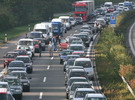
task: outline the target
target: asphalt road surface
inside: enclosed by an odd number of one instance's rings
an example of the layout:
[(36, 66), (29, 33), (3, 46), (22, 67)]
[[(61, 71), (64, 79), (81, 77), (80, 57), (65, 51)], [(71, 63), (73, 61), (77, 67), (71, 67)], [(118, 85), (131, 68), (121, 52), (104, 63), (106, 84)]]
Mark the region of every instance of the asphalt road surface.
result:
[[(63, 65), (60, 64), (59, 56), (59, 52), (61, 51), (55, 52), (54, 53), (54, 57), (49, 57), (49, 54), (47, 50), (42, 52), (42, 56), (40, 58), (38, 52), (33, 59), (33, 73), (28, 75), (33, 78), (31, 79), (30, 80), (31, 83), (30, 92), (23, 92), (23, 100), (66, 100), (66, 95), (64, 81), (65, 83), (65, 76), (63, 70)], [(9, 42), (9, 43), (4, 45), (1, 47), (0, 48), (0, 59), (1, 57), (0, 66), (0, 72), (3, 69), (2, 58), (5, 53), (6, 55), (6, 52), (11, 51), (15, 49), (16, 49), (16, 45), (19, 38), (22, 38), (26, 36), (22, 36), (18, 38)], [(81, 26), (82, 25), (78, 25), (78, 26), (73, 27), (73, 29), (72, 29), (66, 33), (65, 33), (63, 38), (70, 35), (78, 32)], [(97, 85), (99, 85), (97, 80), (93, 82), (95, 89), (97, 88)], [(92, 43), (91, 46), (89, 49), (92, 49)], [(86, 49), (88, 49), (87, 47)]]

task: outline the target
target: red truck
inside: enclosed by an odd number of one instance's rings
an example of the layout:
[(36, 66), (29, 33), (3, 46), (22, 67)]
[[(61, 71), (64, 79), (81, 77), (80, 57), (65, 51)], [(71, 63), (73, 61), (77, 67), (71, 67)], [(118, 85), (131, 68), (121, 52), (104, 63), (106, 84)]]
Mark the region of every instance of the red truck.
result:
[(74, 10), (73, 14), (74, 12), (74, 17), (82, 17), (83, 21), (89, 21), (90, 20), (90, 16), (93, 12), (95, 8), (95, 4), (94, 0), (87, 0), (83, 1), (77, 1), (72, 4), (73, 8), (74, 6)]

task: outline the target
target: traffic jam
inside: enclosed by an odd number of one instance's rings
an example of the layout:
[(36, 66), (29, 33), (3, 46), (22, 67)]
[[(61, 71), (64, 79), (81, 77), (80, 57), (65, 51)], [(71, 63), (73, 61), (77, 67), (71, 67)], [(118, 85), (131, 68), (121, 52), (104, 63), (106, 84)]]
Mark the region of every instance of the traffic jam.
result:
[[(65, 80), (60, 80), (64, 82), (65, 94), (65, 99), (74, 100), (107, 100), (107, 98), (100, 89), (100, 84), (95, 82), (99, 81), (96, 74), (96, 64), (94, 56), (95, 56), (93, 52), (94, 46), (98, 40), (99, 36), (104, 28), (110, 25), (111, 16), (119, 16), (122, 12), (127, 11), (131, 9), (135, 9), (135, 5), (131, 2), (127, 1), (116, 4), (114, 4), (111, 2), (106, 2), (100, 7), (95, 9), (95, 4), (94, 0), (86, 0), (84, 1), (77, 1), (72, 4), (74, 8), (73, 16), (59, 16), (59, 18), (54, 18), (49, 22), (43, 22), (35, 24), (33, 30), (26, 34), (25, 38), (22, 38), (17, 41), (17, 45), (15, 49), (6, 53), (3, 57), (4, 60), (3, 67), (0, 78), (0, 100), (24, 100), (23, 95), (26, 91), (26, 93), (31, 92), (31, 88), (32, 82), (31, 82), (34, 77), (31, 77), (35, 70), (34, 62), (39, 59), (39, 60), (43, 57), (48, 57), (52, 62), (56, 57), (59, 64), (55, 66), (62, 66), (62, 71), (64, 75)], [(45, 77), (43, 81), (47, 81)], [(51, 67), (49, 66), (46, 68), (48, 69)], [(53, 99), (55, 100), (60, 100), (62, 99)], [(38, 98), (42, 100), (42, 97)], [(43, 100), (49, 100), (48, 98)], [(79, 27), (78, 29), (75, 27)], [(41, 95), (43, 94), (41, 91)], [(31, 99), (24, 99), (29, 100)]]

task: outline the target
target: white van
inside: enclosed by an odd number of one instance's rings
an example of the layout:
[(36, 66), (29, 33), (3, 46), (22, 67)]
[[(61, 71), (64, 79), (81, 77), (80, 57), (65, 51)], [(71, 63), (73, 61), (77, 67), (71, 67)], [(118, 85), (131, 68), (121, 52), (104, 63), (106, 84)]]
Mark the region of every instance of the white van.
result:
[(66, 27), (67, 30), (68, 28), (68, 30), (72, 28), (71, 22), (70, 21), (70, 17), (68, 16), (60, 16), (59, 19), (63, 19), (62, 20), (64, 23)]
[(105, 2), (104, 5), (107, 9), (108, 8), (114, 5), (113, 4), (112, 2)]
[(23, 46), (24, 47), (25, 46), (29, 46), (31, 50), (33, 55), (34, 55), (35, 51), (34, 43), (33, 39), (30, 39), (26, 38), (24, 39), (20, 39), (17, 44), (17, 49), (19, 49)]
[(43, 35), (44, 39), (45, 37), (46, 44), (48, 42), (52, 35), (50, 31), (50, 23), (48, 22), (41, 22), (43, 23), (39, 23), (35, 25), (33, 31), (41, 31)]

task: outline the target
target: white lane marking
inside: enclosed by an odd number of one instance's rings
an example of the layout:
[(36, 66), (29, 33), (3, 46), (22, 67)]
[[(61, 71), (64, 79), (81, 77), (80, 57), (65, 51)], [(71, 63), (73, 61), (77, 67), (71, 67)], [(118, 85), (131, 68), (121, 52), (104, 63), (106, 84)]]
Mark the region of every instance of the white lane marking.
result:
[(51, 57), (51, 60), (55, 59), (53, 58), (55, 57)]
[(135, 21), (134, 23), (131, 27), (129, 31), (129, 37), (128, 37), (130, 48), (131, 46), (131, 50), (134, 56), (135, 56), (135, 51), (133, 45), (132, 38), (131, 40), (132, 36), (132, 31), (135, 25)]
[(44, 77), (43, 80), (43, 82), (46, 82), (46, 77)]
[(40, 99), (42, 99), (43, 93), (44, 92), (40, 92), (39, 100)]
[(48, 65), (47, 70), (51, 69), (50, 68), (50, 65)]

